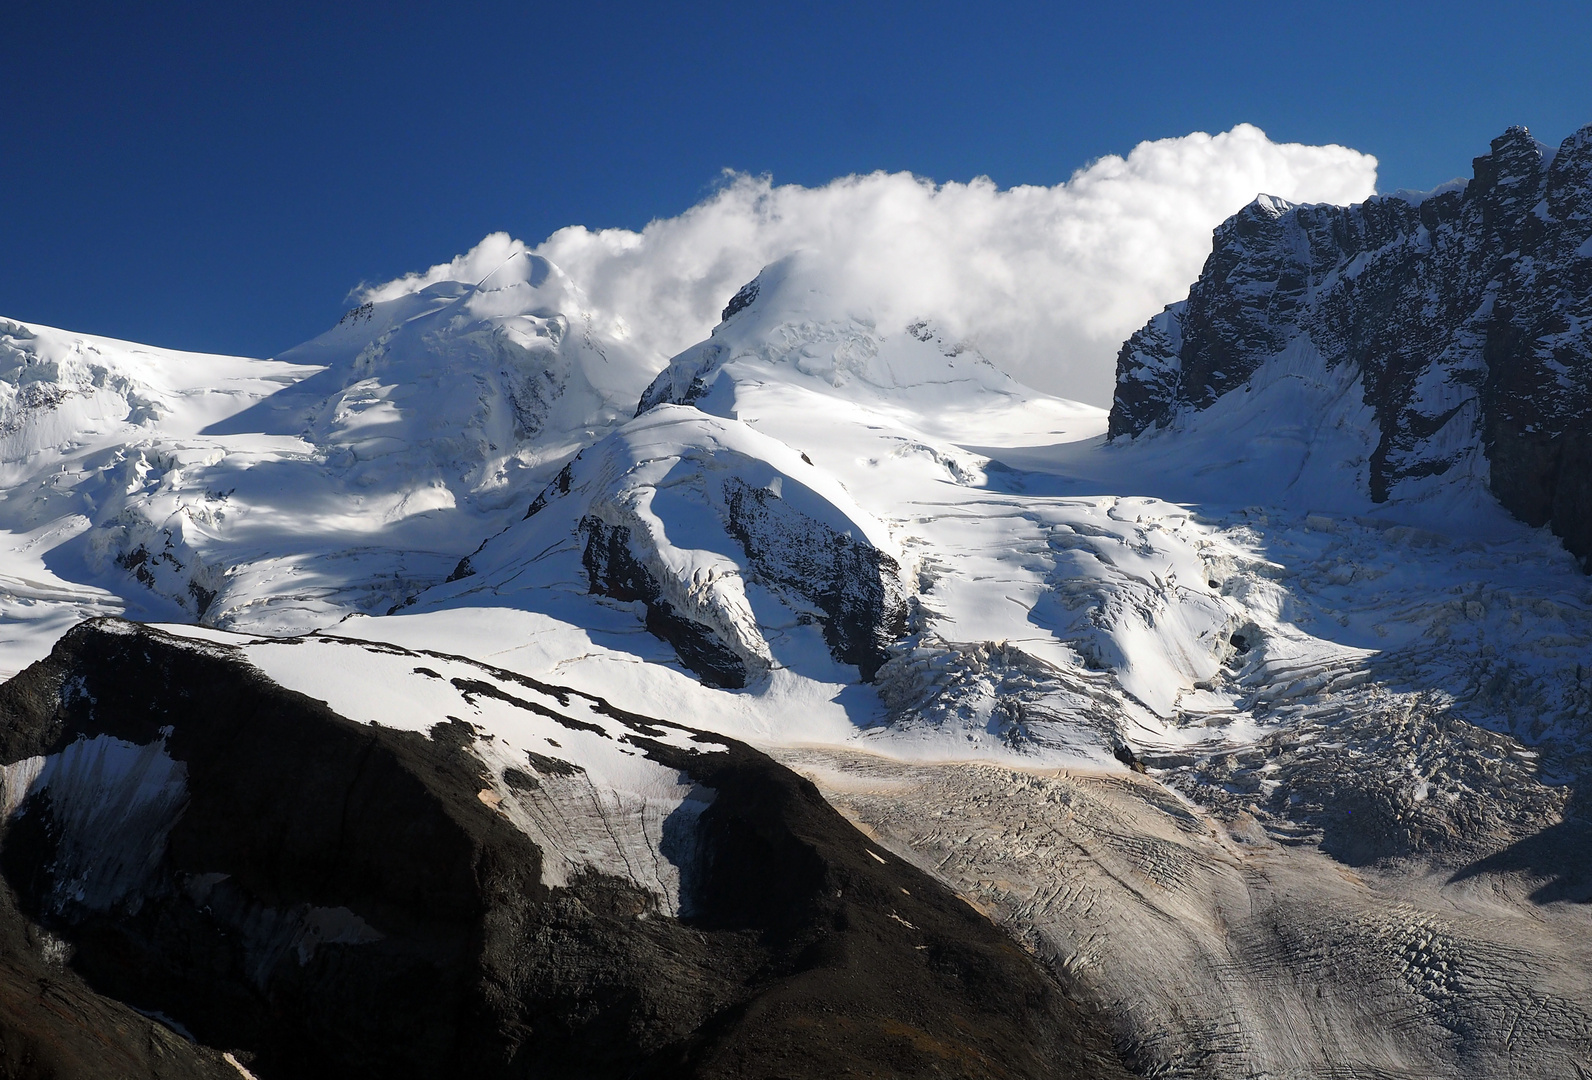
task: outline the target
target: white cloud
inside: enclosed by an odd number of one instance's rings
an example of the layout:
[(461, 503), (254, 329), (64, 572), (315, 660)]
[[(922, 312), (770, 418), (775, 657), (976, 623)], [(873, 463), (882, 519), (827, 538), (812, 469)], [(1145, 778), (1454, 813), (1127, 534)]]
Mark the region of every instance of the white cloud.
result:
[[(1057, 186), (999, 189), (988, 179), (938, 185), (904, 173), (844, 177), (817, 188), (774, 186), (768, 178), (732, 174), (722, 189), (677, 217), (655, 220), (642, 230), (562, 228), (536, 248), (583, 288), (594, 308), (623, 322), (636, 344), (661, 361), (709, 334), (728, 298), (765, 264), (796, 249), (814, 250), (833, 266), (837, 281), (886, 326), (924, 315), (975, 341), (985, 355), (1023, 381), (1052, 392), (1102, 405), (1110, 402), (1115, 352), (1123, 339), (1163, 306), (1184, 296), (1209, 252), (1213, 227), (1262, 192), (1298, 202), (1353, 203), (1375, 190), (1376, 158), (1345, 147), (1274, 143), (1252, 125), (1213, 136), (1202, 133), (1142, 143), (1126, 157), (1102, 157)], [(450, 263), (372, 289), (369, 296), (380, 300), (444, 279), (477, 280), (525, 245), (497, 233)]]

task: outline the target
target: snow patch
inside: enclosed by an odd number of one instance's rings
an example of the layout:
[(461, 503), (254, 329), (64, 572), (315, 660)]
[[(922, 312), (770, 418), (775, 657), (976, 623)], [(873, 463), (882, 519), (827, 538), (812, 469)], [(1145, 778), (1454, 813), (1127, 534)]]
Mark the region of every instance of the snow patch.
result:
[(96, 912), (124, 903), (134, 913), (141, 905), (140, 888), (153, 877), (165, 852), (166, 838), (187, 804), (186, 766), (170, 757), (163, 742), (138, 745), (106, 735), (74, 741), (57, 754), (25, 760), (6, 767), (3, 797), (8, 815), (34, 813), (32, 798), (47, 797), (56, 843), (51, 895), (54, 906), (80, 905)]

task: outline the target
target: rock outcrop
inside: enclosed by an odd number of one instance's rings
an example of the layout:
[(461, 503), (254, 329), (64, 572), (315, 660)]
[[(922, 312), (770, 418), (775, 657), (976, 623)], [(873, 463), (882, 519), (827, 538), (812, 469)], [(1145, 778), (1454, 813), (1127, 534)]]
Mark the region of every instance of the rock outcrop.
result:
[(1474, 164), (1474, 179), (1421, 196), (1385, 195), (1355, 206), (1293, 205), (1264, 195), (1217, 229), (1212, 254), (1186, 300), (1171, 306), (1128, 340), (1119, 354), (1110, 436), (1135, 436), (1243, 388), (1263, 363), (1303, 344), (1329, 368), (1351, 364), (1379, 426), (1365, 481), (1376, 502), (1398, 497), (1404, 484), (1467, 471), (1486, 476), (1499, 502), (1530, 525), (1549, 525), (1592, 572), (1592, 130), (1589, 125), (1551, 151), (1518, 126), (1502, 134)]

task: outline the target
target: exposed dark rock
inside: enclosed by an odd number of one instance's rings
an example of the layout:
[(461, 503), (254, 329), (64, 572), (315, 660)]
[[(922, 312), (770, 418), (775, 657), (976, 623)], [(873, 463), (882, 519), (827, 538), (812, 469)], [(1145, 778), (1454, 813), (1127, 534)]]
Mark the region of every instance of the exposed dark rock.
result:
[(721, 315), (721, 322), (726, 321), (739, 312), (750, 306), (758, 297), (760, 290), (759, 280), (754, 279), (741, 287), (724, 308)]
[[(568, 494), (572, 481), (574, 463), (580, 459), (579, 453), (563, 467), (530, 504), (523, 520), (536, 515), (554, 498), (560, 495)], [(480, 554), (490, 541), (491, 537), (481, 542), (474, 552), (460, 559), (451, 573), (445, 578), (445, 583), (452, 583), (475, 575), (477, 571), (473, 563), (474, 556)], [(413, 598), (400, 607), (413, 602)]]
[(835, 660), (857, 666), (864, 680), (870, 682), (887, 658), (886, 647), (905, 632), (906, 604), (901, 588), (891, 586), (898, 579), (897, 561), (865, 542), (785, 507), (780, 497), (767, 488), (753, 487), (736, 477), (725, 482), (728, 532), (738, 540), (759, 583), (818, 607), (825, 640)]
[(357, 325), (362, 321), (372, 321), (374, 317), (374, 302), (367, 301), (345, 312), (339, 321), (338, 326), (346, 324)]
[(197, 580), (203, 569), (196, 559), (187, 565), (174, 554), (172, 540), (168, 535), (163, 548), (155, 552), (142, 543), (119, 552), (114, 558), (115, 565), (130, 572), (135, 580), (148, 589), (193, 612), (196, 619), (202, 619), (218, 596), (217, 590)]
[(205, 587), (196, 581), (190, 580), (188, 584), (188, 592), (194, 602), (196, 616), (202, 618), (213, 602), (217, 594), (215, 590)]
[(698, 675), (707, 685), (729, 688), (745, 687), (749, 675), (742, 657), (720, 642), (713, 629), (679, 614), (663, 595), (657, 581), (630, 551), (628, 527), (610, 526), (594, 516), (586, 516), (579, 525), (587, 540), (582, 554), (591, 592), (625, 602), (641, 601), (646, 607), (646, 629), (674, 647), (681, 663)]
[(1353, 207), (1294, 206), (1264, 195), (1217, 229), (1212, 254), (1185, 302), (1173, 305), (1128, 340), (1119, 354), (1110, 436), (1134, 435), (1246, 385), (1261, 364), (1305, 337), (1329, 367), (1351, 363), (1380, 427), (1367, 478), (1372, 498), (1385, 501), (1400, 481), (1445, 473), (1480, 447), (1489, 461), (1492, 491), (1510, 511), (1531, 525), (1549, 525), (1592, 571), (1592, 330), (1592, 128), (1588, 126), (1548, 154), (1524, 128), (1510, 128), (1475, 164), (1470, 183), (1417, 201), (1382, 196)]
[(1143, 774), (1147, 771), (1145, 763), (1141, 760), (1131, 747), (1125, 744), (1118, 744), (1113, 750), (1113, 756), (1120, 762), (1135, 772)]
[(131, 1076), (173, 1080), (239, 1080), (241, 1074), (214, 1049), (193, 1043), (164, 1024), (95, 991), (66, 963), (71, 947), (21, 915), (12, 888), (0, 881), (0, 1080), (125, 1080)]
[[(163, 804), (149, 861), (128, 861), (126, 845), (105, 850), (84, 876), (79, 854), (129, 832), (121, 818), (105, 834), (79, 835), (68, 792), (56, 807), (50, 785), (30, 798), (0, 839), (0, 863), (28, 918), (0, 903), (1, 1047), (39, 1059), (41, 1040), (53, 1040), (53, 1072), (28, 1065), (4, 1076), (216, 1076), (214, 1047), (235, 1048), (258, 1077), (828, 1077), (833, 1076), (1126, 1077), (1101, 1024), (1033, 961), (939, 883), (867, 842), (803, 780), (752, 749), (716, 736), (697, 739), (711, 753), (670, 748), (646, 736), (676, 726), (599, 706), (631, 728), (634, 747), (718, 794), (698, 819), (691, 919), (667, 918), (633, 883), (588, 872), (564, 888), (541, 885), (540, 849), (483, 800), (471, 725), (441, 716), (430, 737), (351, 722), (316, 701), (274, 684), (231, 652), (103, 619), (71, 631), (49, 657), (0, 688), (0, 763), (116, 745), (178, 778), (182, 800)], [(18, 939), (47, 932), (70, 944), (72, 967), (55, 978), (78, 1011), (64, 1020), (25, 1007), (33, 968), (13, 962)], [(190, 1047), (117, 1002), (166, 1015), (197, 1038)], [(72, 1071), (72, 1062), (127, 1061), (125, 1070)], [(109, 879), (126, 888), (102, 903)]]
[(150, 555), (146, 548), (141, 545), (132, 550), (121, 553), (114, 559), (118, 566), (133, 573), (136, 579), (147, 588), (154, 588), (156, 583), (154, 576), (148, 566)]
[(570, 775), (579, 771), (579, 767), (563, 760), (539, 754), (533, 751), (527, 751), (527, 755), (530, 765), (535, 771), (544, 775)]
[(544, 509), (551, 499), (561, 495), (566, 495), (570, 491), (573, 475), (573, 466), (578, 456), (566, 464), (555, 477), (533, 501), (528, 508), (525, 518), (528, 519)]
[(708, 378), (728, 353), (721, 345), (711, 340), (674, 358), (646, 389), (639, 400), (635, 415), (639, 416), (661, 404), (690, 405), (699, 400), (708, 391)]

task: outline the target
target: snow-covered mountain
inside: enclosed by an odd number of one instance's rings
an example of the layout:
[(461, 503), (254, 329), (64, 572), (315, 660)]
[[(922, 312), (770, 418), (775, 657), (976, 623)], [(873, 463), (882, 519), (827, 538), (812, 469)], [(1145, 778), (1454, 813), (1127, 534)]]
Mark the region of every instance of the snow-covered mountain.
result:
[[(4, 323), (1, 664), (23, 673), (0, 691), (1, 853), (15, 933), (0, 974), (24, 982), (52, 970), (84, 1009), (128, 1018), (128, 1004), (199, 1040), (164, 1076), (241, 1061), (261, 1075), (529, 1074), (583, 1060), (587, 1075), (823, 1075), (846, 1051), (886, 1069), (992, 1075), (1563, 1077), (1592, 1056), (1584, 787), (1592, 737), (1592, 587), (1577, 565), (1592, 295), (1592, 128), (1547, 156), (1519, 129), (1505, 133), (1466, 187), (1339, 208), (1258, 201), (1226, 223), (1192, 292), (1124, 344), (1112, 413), (1026, 388), (928, 311), (891, 321), (837, 284), (821, 252), (791, 252), (733, 294), (711, 336), (661, 366), (547, 260), (520, 251), (480, 281), (439, 280), (355, 309), (328, 333), (272, 360), (196, 356)], [(390, 993), (391, 1030), (360, 1017), (365, 995)], [(1006, 947), (952, 895), (961, 895), (1032, 954)]]
[[(419, 292), (353, 309), (329, 332), (270, 361), (195, 356), (11, 323), (0, 326), (6, 496), (0, 518), (9, 537), (7, 616), (37, 624), (45, 637), (94, 609), (291, 633), (329, 625), (352, 611), (383, 612), (443, 578), (480, 538), (518, 515), (527, 491), (535, 491), (576, 451), (629, 415), (655, 370), (584, 310), (580, 291), (544, 260), (520, 253), (479, 282), (438, 282)], [(13, 637), (13, 671), (39, 654)]]

